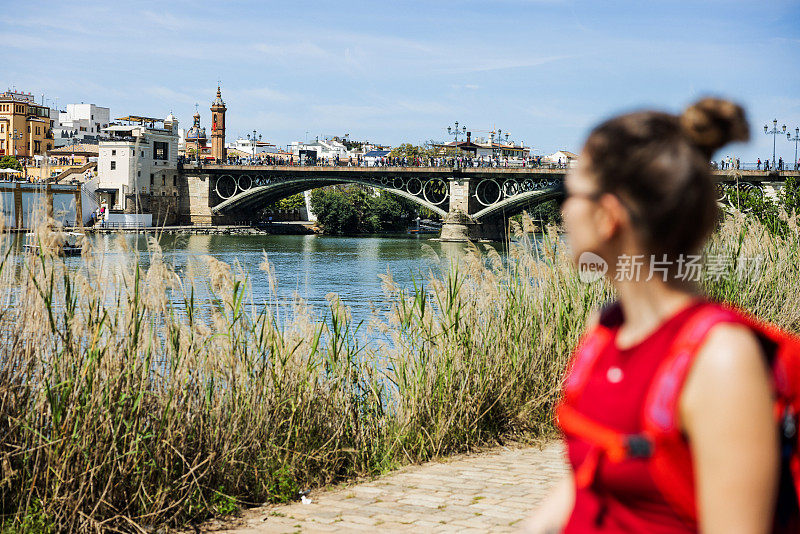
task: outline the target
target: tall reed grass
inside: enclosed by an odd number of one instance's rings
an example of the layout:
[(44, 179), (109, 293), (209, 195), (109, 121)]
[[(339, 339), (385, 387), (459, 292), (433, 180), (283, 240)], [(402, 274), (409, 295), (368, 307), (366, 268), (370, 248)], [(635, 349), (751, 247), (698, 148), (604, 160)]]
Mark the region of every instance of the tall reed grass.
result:
[[(270, 276), (270, 295), (252, 294), (242, 268), (207, 257), (209, 299), (197, 298), (200, 282), (190, 272), (180, 278), (163, 259), (156, 241), (151, 241), (149, 269), (132, 262), (127, 268), (109, 269), (101, 256), (85, 248), (83, 266), (73, 273), (46, 247), (14, 269), (8, 253), (0, 266), (0, 491), (4, 531), (143, 531), (148, 525), (182, 525), (232, 511), (238, 505), (292, 499), (299, 489), (375, 473), (397, 466), (508, 439), (534, 439), (551, 431), (551, 407), (558, 396), (563, 368), (589, 313), (613, 297), (607, 282), (580, 283), (553, 228), (536, 244), (529, 240), (529, 219), (503, 259), (494, 248), (469, 246), (457, 261), (442, 262), (411, 289), (400, 289), (388, 272), (383, 278), (387, 306), (375, 311), (367, 324), (355, 324), (346, 305), (333, 293), (321, 319), (297, 297), (288, 311), (277, 303), (277, 283), (266, 255), (261, 267)], [(761, 238), (758, 224), (731, 217), (709, 246), (738, 255), (764, 253), (768, 275), (741, 283), (712, 281), (706, 285), (713, 296), (734, 300), (767, 317), (797, 328), (800, 278), (790, 267), (796, 259), (798, 239)], [(52, 238), (48, 230), (39, 229), (43, 242)]]

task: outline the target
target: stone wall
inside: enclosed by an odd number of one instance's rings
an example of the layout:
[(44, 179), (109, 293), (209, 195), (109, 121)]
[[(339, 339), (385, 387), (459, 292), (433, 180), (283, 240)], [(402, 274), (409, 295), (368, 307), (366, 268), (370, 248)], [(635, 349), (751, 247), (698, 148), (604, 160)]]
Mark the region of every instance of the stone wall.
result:
[(179, 217), (182, 224), (203, 225), (208, 225), (212, 224), (212, 214), (209, 199), (210, 184), (212, 179), (211, 175), (203, 174), (187, 174), (181, 173), (179, 176), (178, 186), (179, 196)]
[(128, 194), (126, 198), (125, 208), (124, 212), (129, 214), (142, 213), (147, 213), (152, 214), (153, 226), (168, 226), (177, 225), (181, 223), (179, 211), (179, 197), (175, 195), (147, 194), (138, 195)]

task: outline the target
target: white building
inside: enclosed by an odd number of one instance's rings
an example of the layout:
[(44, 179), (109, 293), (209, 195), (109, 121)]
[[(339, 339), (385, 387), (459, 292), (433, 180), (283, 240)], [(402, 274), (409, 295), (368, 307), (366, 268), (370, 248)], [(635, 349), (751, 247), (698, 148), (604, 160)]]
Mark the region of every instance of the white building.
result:
[(251, 156), (271, 152), (270, 147), (275, 147), (275, 145), (267, 142), (253, 139), (239, 138), (232, 142), (226, 144), (226, 148), (236, 150)]
[(102, 138), (106, 138), (107, 134), (103, 130), (109, 126), (110, 120), (110, 112), (109, 108), (88, 104), (68, 104), (65, 111), (59, 111), (57, 124), (54, 124), (54, 143), (56, 147), (71, 144), (73, 138), (78, 138), (78, 143), (97, 142)]
[(457, 142), (453, 141), (435, 146), (437, 148), (446, 152), (451, 149), (456, 149), (459, 151), (484, 160), (490, 160), (498, 158), (507, 158), (521, 161), (529, 156), (530, 148), (524, 146), (524, 142), (516, 143), (507, 139), (504, 144), (500, 139), (496, 140), (493, 132), (489, 139), (479, 138), (471, 139), (471, 132), (466, 132), (466, 140)]
[(315, 152), (317, 160), (326, 159), (332, 160), (337, 156), (342, 160), (346, 160), (350, 155), (345, 145), (339, 141), (333, 140), (317, 140), (305, 143), (298, 141), (292, 142), (290, 146), (292, 154), (296, 156), (300, 155), (301, 151), (310, 152)]
[(108, 126), (105, 130), (109, 135), (108, 140), (101, 140), (99, 144), (98, 169), (98, 192), (102, 194), (110, 209), (133, 211), (134, 205), (130, 205), (132, 195), (146, 195), (150, 194), (177, 195), (178, 120), (171, 114), (165, 119), (132, 116), (116, 119), (124, 123)]
[(570, 167), (574, 165), (577, 161), (578, 155), (566, 150), (561, 150), (551, 154), (543, 157), (542, 160), (553, 164), (560, 164), (565, 167)]

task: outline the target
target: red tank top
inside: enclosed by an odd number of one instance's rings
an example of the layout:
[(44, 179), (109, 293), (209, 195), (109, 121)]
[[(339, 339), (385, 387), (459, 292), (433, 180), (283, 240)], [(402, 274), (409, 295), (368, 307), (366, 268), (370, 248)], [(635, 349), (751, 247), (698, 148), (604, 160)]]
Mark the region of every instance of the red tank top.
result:
[[(574, 405), (582, 414), (602, 424), (626, 434), (636, 434), (642, 431), (642, 407), (652, 379), (662, 360), (668, 356), (670, 345), (681, 327), (692, 314), (703, 307), (711, 304), (699, 299), (667, 319), (642, 341), (626, 349), (618, 349), (615, 343), (611, 343), (601, 352)], [(697, 532), (697, 525), (688, 523), (678, 515), (662, 495), (652, 478), (645, 459), (633, 458), (618, 462), (600, 461), (593, 484), (586, 489), (577, 489), (574, 508), (564, 532), (569, 533), (647, 532), (657, 534)], [(575, 471), (583, 462), (591, 445), (576, 437), (567, 437), (568, 458)], [(621, 309), (617, 304), (603, 312), (601, 322), (610, 328), (615, 338), (623, 319)]]

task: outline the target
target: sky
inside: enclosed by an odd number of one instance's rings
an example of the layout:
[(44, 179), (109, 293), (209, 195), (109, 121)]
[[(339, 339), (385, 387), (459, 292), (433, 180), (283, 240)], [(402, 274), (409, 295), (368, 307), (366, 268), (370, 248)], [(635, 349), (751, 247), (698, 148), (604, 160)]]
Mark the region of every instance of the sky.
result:
[[(164, 117), (172, 111), (188, 129), (198, 102), (203, 124), (209, 128), (209, 108), (219, 81), (227, 108), (228, 140), (255, 130), (278, 147), (294, 141), (337, 135), (391, 145), (448, 139), (446, 128), (457, 121), (479, 138), (498, 128), (540, 155), (563, 149), (578, 152), (591, 126), (616, 113), (645, 108), (678, 112), (704, 95), (724, 96), (744, 105), (751, 123), (751, 141), (725, 147), (718, 156), (732, 154), (747, 162), (772, 156), (773, 137), (764, 134), (763, 125), (776, 119), (793, 131), (800, 123), (800, 1), (669, 1), (469, 0), (306, 2), (238, 1), (112, 1), (48, 2), (27, 0), (0, 20), (0, 45), (4, 51), (0, 72), (0, 91), (9, 88), (30, 92), (50, 106), (84, 102), (110, 107), (112, 116), (138, 115)], [(777, 139), (777, 155), (792, 160), (795, 145), (782, 136)]]

